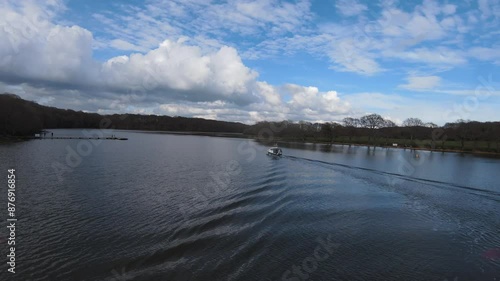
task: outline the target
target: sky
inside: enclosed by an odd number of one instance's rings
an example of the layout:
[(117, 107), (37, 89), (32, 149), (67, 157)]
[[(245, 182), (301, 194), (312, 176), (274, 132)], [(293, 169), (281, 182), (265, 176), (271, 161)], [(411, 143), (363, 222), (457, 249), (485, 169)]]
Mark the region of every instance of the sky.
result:
[(9, 92), (44, 105), (100, 113), (131, 113), (194, 117), (248, 123), (283, 120), (319, 122), (341, 121), (344, 117), (360, 117), (367, 114), (376, 113), (399, 124), (410, 116), (440, 125), (460, 119), (484, 121), (500, 121), (500, 23), (500, 0), (422, 1), (297, 0), (293, 1), (267, 0), (171, 0), (121, 1), (65, 0), (31, 1), (3, 0), (0, 6), (0, 92)]

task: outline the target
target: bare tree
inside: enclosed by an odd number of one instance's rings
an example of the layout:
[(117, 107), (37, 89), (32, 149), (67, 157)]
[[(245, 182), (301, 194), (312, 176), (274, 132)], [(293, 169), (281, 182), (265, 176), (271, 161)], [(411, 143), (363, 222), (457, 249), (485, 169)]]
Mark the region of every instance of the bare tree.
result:
[(457, 133), (458, 138), (459, 137), (461, 145), (461, 150), (464, 150), (465, 146), (465, 141), (472, 138), (473, 130), (473, 122), (470, 120), (458, 119), (456, 122), (458, 125), (456, 129)]
[(376, 129), (383, 127), (385, 121), (380, 115), (376, 114), (369, 114), (371, 115), (367, 115), (360, 118), (360, 125), (371, 130), (371, 133), (369, 137), (369, 141), (371, 141), (371, 139), (374, 135), (376, 131)]
[(398, 126), (392, 121), (390, 120), (384, 120), (383, 127), (389, 128), (396, 127)]
[(333, 143), (335, 136), (340, 130), (342, 127), (341, 125), (334, 122), (329, 122), (322, 124), (321, 129), (322, 134), (329, 139), (330, 143)]
[(423, 121), (418, 118), (408, 118), (403, 121), (403, 126), (406, 127), (424, 126), (425, 125)]
[(368, 128), (373, 130), (374, 129), (380, 128), (384, 125), (385, 121), (380, 115), (376, 114), (371, 114), (361, 117), (360, 122), (360, 123), (363, 127)]
[(429, 123), (425, 123), (424, 126), (430, 128), (438, 128), (438, 125), (432, 122), (427, 122)]
[(410, 134), (410, 139), (412, 142), (418, 128), (415, 127), (421, 127), (425, 126), (425, 124), (421, 119), (417, 118), (408, 118), (403, 121), (403, 127), (407, 127)]
[(358, 127), (360, 124), (360, 120), (356, 118), (347, 117), (342, 120), (343, 122), (345, 127)]
[(356, 128), (360, 126), (360, 120), (356, 118), (348, 117), (347, 117), (343, 119), (344, 126), (347, 130), (346, 131), (349, 137), (349, 145), (350, 145), (352, 140), (352, 136), (356, 133)]

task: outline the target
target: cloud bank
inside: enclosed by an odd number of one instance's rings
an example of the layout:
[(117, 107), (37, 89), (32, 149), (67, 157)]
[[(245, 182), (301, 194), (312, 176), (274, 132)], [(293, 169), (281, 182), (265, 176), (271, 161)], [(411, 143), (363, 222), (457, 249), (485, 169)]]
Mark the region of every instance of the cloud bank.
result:
[[(351, 106), (346, 102), (342, 102), (335, 92), (321, 92), (316, 88), (297, 85), (276, 86), (258, 80), (259, 74), (245, 65), (234, 47), (223, 45), (208, 49), (188, 43), (189, 37), (182, 37), (176, 40), (165, 39), (154, 48), (144, 53), (134, 52), (128, 55), (116, 56), (102, 62), (93, 59), (93, 47), (96, 43), (91, 32), (77, 25), (67, 26), (54, 23), (54, 14), (44, 13), (45, 9), (63, 6), (55, 1), (43, 7), (33, 1), (20, 4), (7, 3), (1, 6), (0, 11), (7, 16), (0, 20), (0, 25), (8, 27), (0, 30), (0, 36), (6, 40), (0, 41), (0, 78), (4, 84), (17, 84), (21, 87), (11, 87), (10, 90), (23, 89), (36, 92), (37, 100), (47, 102), (58, 100), (62, 104), (72, 105), (70, 99), (77, 99), (77, 109), (87, 109), (103, 112), (132, 111), (136, 112), (191, 116), (238, 121), (249, 123), (259, 120), (287, 119), (292, 110), (294, 118), (311, 120), (347, 114)], [(293, 21), (283, 22), (280, 15), (260, 14), (262, 20), (277, 24), (282, 28), (293, 28), (297, 23)], [(245, 22), (244, 15), (272, 8), (259, 5), (240, 5), (236, 8), (242, 16), (241, 21)], [(141, 49), (124, 42), (115, 40), (111, 43), (122, 49)], [(289, 5), (283, 5), (280, 9), (290, 9)], [(282, 99), (285, 94), (289, 100)]]

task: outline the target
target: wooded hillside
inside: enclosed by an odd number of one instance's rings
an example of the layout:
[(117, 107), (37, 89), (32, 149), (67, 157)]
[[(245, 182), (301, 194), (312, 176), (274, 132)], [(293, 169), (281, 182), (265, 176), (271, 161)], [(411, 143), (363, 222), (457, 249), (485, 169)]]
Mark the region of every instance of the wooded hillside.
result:
[(28, 101), (12, 94), (0, 94), (0, 135), (9, 136), (24, 136), (31, 135), (44, 129), (67, 128), (100, 128), (101, 121), (106, 118), (111, 121), (111, 127), (115, 129), (144, 130), (173, 131), (214, 132), (241, 133), (249, 126), (240, 123), (211, 120), (196, 118), (176, 117), (152, 115), (125, 114), (103, 115), (78, 111), (54, 108), (40, 105), (34, 102)]

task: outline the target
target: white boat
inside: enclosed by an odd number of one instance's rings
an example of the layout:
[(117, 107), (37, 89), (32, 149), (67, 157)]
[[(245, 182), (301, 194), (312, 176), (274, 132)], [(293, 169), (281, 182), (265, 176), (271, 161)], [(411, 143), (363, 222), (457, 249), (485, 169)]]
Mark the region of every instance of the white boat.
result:
[(268, 149), (267, 154), (267, 155), (276, 156), (282, 156), (282, 150), (280, 148), (276, 147), (272, 147)]

